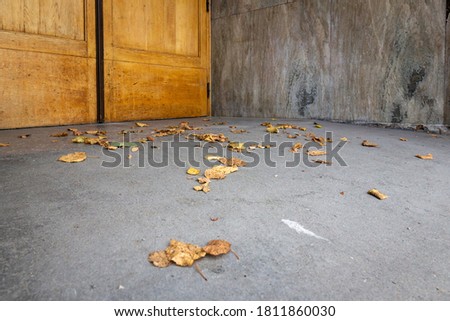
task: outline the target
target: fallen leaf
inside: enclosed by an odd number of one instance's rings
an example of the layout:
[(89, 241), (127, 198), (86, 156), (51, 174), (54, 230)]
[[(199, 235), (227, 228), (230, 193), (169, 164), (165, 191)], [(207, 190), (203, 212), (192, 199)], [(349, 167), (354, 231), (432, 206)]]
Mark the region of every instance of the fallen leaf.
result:
[(84, 143), (90, 145), (94, 145), (99, 144), (100, 140), (99, 138), (85, 138), (84, 141)]
[(68, 133), (66, 132), (62, 132), (60, 133), (56, 133), (49, 136), (51, 137), (67, 137), (68, 135)]
[(291, 152), (295, 153), (299, 151), (303, 146), (301, 143), (297, 143), (293, 145), (291, 149)]
[(278, 124), (275, 126), (279, 129), (292, 129), (297, 128), (297, 126), (290, 124)]
[(224, 142), (228, 141), (228, 138), (224, 135), (222, 133), (218, 134), (210, 133), (206, 133), (208, 134), (196, 134), (190, 135), (200, 140), (210, 142)]
[(209, 183), (205, 183), (197, 186), (194, 186), (194, 190), (199, 191), (204, 191), (202, 192), (206, 193), (210, 192), (210, 188)]
[(309, 151), (306, 153), (310, 156), (319, 156), (326, 155), (326, 151), (314, 150), (313, 151)]
[(278, 128), (273, 126), (270, 126), (266, 128), (266, 131), (270, 133), (275, 133), (273, 134), (279, 133), (279, 129)]
[(265, 127), (269, 127), (273, 125), (269, 122), (263, 122), (265, 123), (261, 123), (260, 125)]
[(60, 157), (58, 160), (59, 161), (69, 163), (76, 163), (81, 162), (87, 159), (87, 156), (85, 152), (76, 152), (74, 153), (68, 154)]
[(191, 167), (186, 171), (187, 174), (192, 175), (199, 175), (201, 171), (198, 169)]
[(246, 146), (245, 148), (244, 143), (236, 142), (230, 142), (227, 147), (230, 150), (237, 152), (241, 152), (246, 149)]
[(304, 127), (297, 127), (298, 130), (302, 131), (306, 131), (308, 129)]
[(0, 147), (7, 147), (11, 145), (8, 143), (0, 143)]
[(135, 126), (142, 127), (149, 127), (149, 125), (145, 123), (138, 122), (134, 123), (137, 125)]
[(320, 159), (318, 159), (314, 160), (315, 163), (324, 164), (331, 165), (332, 163), (328, 161)]
[(430, 153), (425, 155), (421, 155), (419, 154), (415, 155), (415, 157), (425, 160), (431, 160), (433, 159), (433, 155)]
[(289, 134), (288, 133), (287, 138), (292, 139), (294, 139), (298, 137), (300, 135), (298, 134)]
[(96, 135), (100, 132), (97, 130), (89, 130), (91, 131), (87, 131), (84, 133), (91, 135)]
[(131, 148), (131, 152), (138, 152), (139, 151), (139, 147), (135, 146)]
[(207, 245), (202, 249), (207, 253), (205, 254), (216, 256), (226, 254), (230, 252), (231, 250), (231, 244), (228, 242), (224, 240), (212, 240), (207, 243)]
[(409, 141), (405, 138), (399, 138), (399, 140), (404, 142)]
[(79, 136), (83, 135), (83, 133), (77, 129), (73, 128), (70, 128), (67, 130), (72, 132), (74, 136)]
[(189, 122), (180, 122), (179, 126), (178, 127), (183, 130), (193, 130), (194, 128), (189, 125)]
[(378, 144), (371, 142), (367, 140), (365, 140), (362, 142), (362, 146), (369, 147), (378, 147)]
[(150, 136), (147, 136), (146, 138), (148, 141), (152, 141), (153, 143), (154, 139), (154, 138)]
[(317, 124), (316, 123), (315, 128), (320, 128), (318, 129), (322, 128), (322, 125)]
[(381, 200), (387, 199), (388, 197), (388, 196), (382, 193), (376, 189), (372, 189), (368, 191), (368, 195), (369, 194)]
[(232, 133), (237, 134), (247, 133), (247, 130), (241, 129), (233, 129), (235, 130), (230, 130)]
[(137, 147), (138, 145), (138, 143), (132, 142), (109, 142), (110, 146), (121, 148), (128, 147)]
[(168, 259), (174, 263), (179, 266), (192, 266), (195, 261), (205, 256), (206, 252), (200, 247), (196, 245), (191, 244), (182, 242), (175, 240), (171, 240), (169, 247), (164, 250), (166, 254)]
[(224, 157), (221, 157), (217, 160), (220, 162), (225, 165), (230, 166), (243, 167), (247, 165), (248, 164), (244, 161), (238, 158), (233, 157), (228, 159)]
[(343, 192), (340, 192), (340, 195), (343, 196), (345, 195), (345, 192), (341, 191)]
[(210, 179), (205, 177), (201, 177), (196, 180), (201, 184), (210, 183)]
[(27, 134), (19, 136), (19, 138), (25, 139), (31, 136), (31, 134)]
[(219, 165), (206, 170), (204, 174), (205, 177), (209, 179), (223, 179), (229, 174), (238, 171), (238, 167), (236, 166), (225, 166)]
[(162, 137), (172, 135), (176, 135), (181, 134), (185, 132), (185, 130), (181, 129), (174, 128), (170, 129), (166, 129), (156, 130), (155, 138), (156, 137)]
[(211, 124), (213, 125), (225, 125), (228, 123), (226, 122), (222, 121), (224, 122), (215, 122)]
[(209, 219), (213, 222), (217, 222), (219, 219), (219, 217), (212, 217)]
[(86, 137), (82, 136), (77, 136), (76, 138), (72, 139), (72, 142), (75, 143), (84, 143), (86, 139)]
[(150, 253), (148, 257), (148, 261), (154, 265), (154, 266), (162, 268), (168, 267), (171, 263), (164, 249), (163, 251), (158, 251)]
[(345, 137), (341, 137), (340, 140), (344, 142), (347, 142), (348, 140), (349, 139)]

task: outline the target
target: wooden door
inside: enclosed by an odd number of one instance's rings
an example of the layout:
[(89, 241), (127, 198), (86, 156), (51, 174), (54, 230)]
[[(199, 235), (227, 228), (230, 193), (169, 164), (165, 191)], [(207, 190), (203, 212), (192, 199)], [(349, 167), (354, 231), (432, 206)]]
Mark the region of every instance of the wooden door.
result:
[(0, 0), (0, 128), (10, 128), (95, 122), (96, 118), (96, 71), (95, 48), (95, 0)]
[(207, 85), (210, 76), (209, 39), (209, 16), (206, 0), (104, 0), (105, 73), (105, 121), (112, 121), (203, 116), (209, 114), (209, 100), (207, 96)]

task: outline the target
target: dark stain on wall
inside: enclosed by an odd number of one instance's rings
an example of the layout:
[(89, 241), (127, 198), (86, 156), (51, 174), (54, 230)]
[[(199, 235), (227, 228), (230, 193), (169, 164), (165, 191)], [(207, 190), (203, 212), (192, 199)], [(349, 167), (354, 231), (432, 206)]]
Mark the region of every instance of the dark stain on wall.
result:
[(309, 117), (310, 115), (309, 107), (317, 101), (318, 87), (314, 79), (314, 71), (309, 68), (300, 62), (296, 62), (292, 67), (289, 73), (288, 82), (288, 98), (287, 107), (288, 109), (295, 108), (300, 117)]
[(405, 96), (408, 98), (412, 98), (416, 92), (419, 83), (423, 81), (425, 77), (425, 70), (421, 65), (419, 68), (412, 70), (411, 74), (409, 77), (409, 81), (407, 85), (407, 87), (405, 91)]
[(408, 117), (407, 111), (403, 112), (402, 111), (401, 105), (397, 103), (394, 103), (393, 106), (391, 120), (392, 123), (401, 123), (405, 120), (404, 119)]

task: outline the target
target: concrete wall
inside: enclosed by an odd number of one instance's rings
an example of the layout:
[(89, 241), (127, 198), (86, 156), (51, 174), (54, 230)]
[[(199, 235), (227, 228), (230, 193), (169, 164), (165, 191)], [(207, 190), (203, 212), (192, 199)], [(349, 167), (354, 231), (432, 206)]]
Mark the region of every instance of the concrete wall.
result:
[(226, 0), (212, 0), (212, 94), (213, 114), (223, 116), (273, 117), (301, 118), (305, 117), (329, 119), (344, 121), (411, 124), (442, 124), (444, 119), (445, 84), (445, 0)]
[(447, 13), (446, 36), (446, 103), (444, 115), (444, 121), (446, 125), (450, 126), (450, 0), (447, 0)]

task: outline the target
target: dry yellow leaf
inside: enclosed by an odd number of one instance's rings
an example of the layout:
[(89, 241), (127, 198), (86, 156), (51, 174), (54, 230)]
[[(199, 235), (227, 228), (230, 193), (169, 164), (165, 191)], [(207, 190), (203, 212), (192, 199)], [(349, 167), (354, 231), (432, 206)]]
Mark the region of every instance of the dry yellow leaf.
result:
[(270, 127), (267, 127), (266, 131), (270, 133), (275, 133), (273, 134), (279, 133), (279, 132), (278, 128), (273, 126), (268, 126)]
[(198, 169), (191, 167), (186, 171), (187, 174), (192, 175), (199, 175), (201, 171)]
[(0, 143), (0, 147), (7, 147), (11, 145), (8, 143)]
[(320, 159), (316, 159), (315, 161), (314, 159), (314, 162), (320, 164), (324, 164), (331, 165), (332, 163), (328, 161)]
[(378, 147), (378, 144), (371, 142), (367, 140), (365, 140), (362, 142), (362, 146), (369, 147)]
[(99, 131), (97, 130), (89, 130), (91, 131), (86, 131), (86, 134), (93, 135), (95, 135), (99, 133)]
[(310, 156), (319, 156), (326, 155), (326, 151), (314, 150), (313, 151), (309, 151), (306, 153)]
[(86, 137), (82, 136), (77, 136), (76, 138), (72, 139), (72, 142), (75, 143), (84, 143), (86, 139)]
[(179, 127), (180, 129), (185, 130), (193, 130), (194, 128), (189, 125), (189, 122), (180, 122)]
[(85, 152), (75, 152), (77, 153), (73, 153), (62, 156), (57, 160), (59, 161), (69, 163), (77, 163), (86, 160), (87, 156)]
[(93, 145), (100, 144), (100, 139), (98, 138), (85, 138), (84, 141), (85, 144)]
[(306, 131), (308, 129), (304, 127), (297, 127), (298, 130), (302, 131)]
[(166, 253), (165, 250), (161, 250), (163, 251), (158, 251), (150, 253), (148, 257), (148, 261), (157, 267), (164, 268), (169, 266), (171, 262), (170, 261), (168, 258)]
[(295, 153), (299, 151), (303, 146), (301, 143), (297, 143), (293, 145), (291, 149), (291, 152)]
[(31, 134), (24, 134), (26, 135), (22, 135), (17, 138), (25, 139), (31, 136)]
[(174, 263), (179, 266), (192, 266), (195, 261), (205, 256), (206, 252), (200, 247), (196, 245), (191, 244), (182, 242), (175, 240), (171, 240), (169, 247), (164, 250), (166, 254), (168, 259)]
[(134, 123), (137, 125), (135, 126), (142, 127), (149, 127), (149, 125), (145, 123), (138, 122)]
[(278, 124), (275, 126), (279, 129), (290, 129), (297, 128), (297, 126), (290, 124)]
[(236, 166), (225, 166), (219, 165), (206, 170), (204, 174), (206, 178), (213, 179), (223, 179), (229, 174), (238, 171), (238, 167)]
[(292, 139), (294, 139), (298, 137), (300, 135), (298, 134), (289, 134), (288, 133), (287, 138)]
[(341, 137), (340, 140), (346, 142), (348, 141), (348, 138), (345, 137)]
[(415, 155), (415, 157), (425, 160), (431, 160), (433, 159), (433, 155), (430, 153), (425, 155), (421, 155), (419, 154)]
[(382, 193), (376, 189), (372, 189), (368, 191), (368, 195), (369, 194), (381, 200), (387, 199), (388, 197), (388, 196)]
[(399, 140), (404, 142), (409, 141), (405, 138), (399, 138)]
[(208, 155), (204, 157), (206, 158), (204, 159), (210, 160), (208, 161), (220, 160), (222, 157), (223, 159), (223, 157), (216, 155)]
[(139, 147), (135, 146), (131, 148), (131, 152), (138, 152), (139, 151)]
[(234, 129), (229, 131), (233, 132), (231, 133), (238, 134), (247, 133), (247, 130), (241, 129)]
[(210, 179), (205, 177), (201, 177), (196, 180), (201, 184), (203, 184), (210, 183)]
[(212, 240), (207, 243), (207, 244), (203, 249), (206, 253), (207, 254), (215, 256), (226, 254), (230, 252), (231, 250), (231, 244), (228, 242), (224, 240)]
[(244, 145), (244, 143), (236, 142), (230, 142), (228, 146), (226, 147), (229, 149), (236, 152), (241, 152), (247, 148)]

